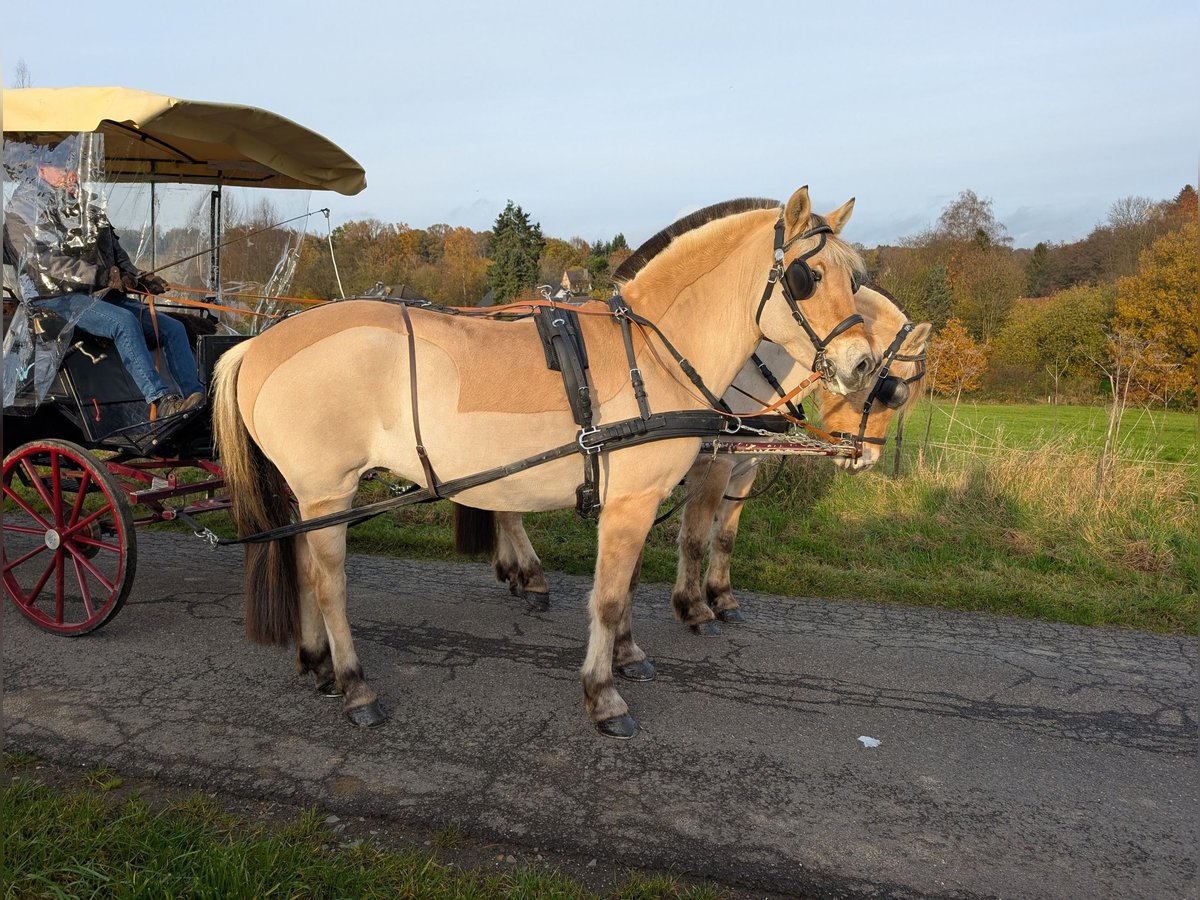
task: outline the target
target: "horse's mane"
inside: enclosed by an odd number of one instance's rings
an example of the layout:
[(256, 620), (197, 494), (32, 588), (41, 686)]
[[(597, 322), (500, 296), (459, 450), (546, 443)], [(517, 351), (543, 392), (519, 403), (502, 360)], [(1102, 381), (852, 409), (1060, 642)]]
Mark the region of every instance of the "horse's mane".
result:
[(628, 282), (677, 237), (724, 217), (754, 210), (773, 209), (782, 209), (782, 204), (776, 200), (760, 198), (742, 198), (711, 205), (683, 217), (644, 242), (613, 274), (614, 281), (620, 284)]

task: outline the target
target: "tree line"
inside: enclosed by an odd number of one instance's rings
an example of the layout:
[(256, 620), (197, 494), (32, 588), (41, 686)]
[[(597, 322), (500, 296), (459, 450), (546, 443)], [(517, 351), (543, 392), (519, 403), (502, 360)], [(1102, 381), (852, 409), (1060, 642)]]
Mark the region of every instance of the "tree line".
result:
[[(1091, 402), (1121, 392), (1132, 400), (1194, 409), (1197, 402), (1197, 193), (1189, 184), (1169, 201), (1127, 196), (1113, 203), (1105, 221), (1082, 240), (1016, 249), (1005, 225), (996, 219), (991, 200), (966, 189), (942, 211), (935, 225), (892, 246), (862, 248), (871, 280), (898, 299), (913, 320), (932, 321), (936, 330), (930, 349), (931, 388), (956, 397), (973, 390), (997, 399)], [(340, 290), (325, 241), (308, 235), (297, 266), (293, 292), (306, 298), (367, 294), (379, 283), (405, 287), (435, 302), (456, 306), (501, 303), (532, 293), (538, 284), (558, 285), (567, 269), (587, 270), (593, 296), (606, 297), (611, 291), (611, 274), (631, 253), (623, 235), (593, 241), (547, 237), (526, 211), (510, 200), (488, 232), (440, 224), (423, 229), (371, 219), (347, 222), (331, 234), (342, 284)]]

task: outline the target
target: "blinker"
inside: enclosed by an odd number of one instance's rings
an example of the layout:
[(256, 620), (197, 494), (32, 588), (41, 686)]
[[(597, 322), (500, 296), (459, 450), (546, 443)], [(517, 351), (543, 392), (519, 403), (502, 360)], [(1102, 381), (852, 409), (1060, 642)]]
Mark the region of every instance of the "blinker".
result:
[(875, 399), (884, 404), (887, 408), (895, 410), (900, 408), (907, 402), (909, 395), (909, 387), (903, 380), (896, 376), (888, 376), (880, 380), (876, 394)]

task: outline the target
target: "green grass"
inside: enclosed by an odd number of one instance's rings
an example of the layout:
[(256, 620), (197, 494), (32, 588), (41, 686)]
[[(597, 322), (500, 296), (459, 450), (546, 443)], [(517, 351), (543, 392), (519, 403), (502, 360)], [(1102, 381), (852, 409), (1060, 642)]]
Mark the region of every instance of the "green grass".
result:
[[(214, 806), (209, 799), (199, 794), (156, 811), (137, 797), (114, 803), (96, 786), (59, 792), (26, 777), (13, 777), (3, 792), (3, 898), (125, 897), (278, 898), (325, 897), (384, 898), (588, 898), (596, 896), (579, 882), (550, 870), (518, 867), (500, 874), (457, 869), (418, 849), (390, 852), (368, 842), (341, 844), (323, 825), (323, 815), (310, 810), (290, 824), (274, 830), (253, 825)], [(721, 895), (715, 887), (683, 885), (674, 878), (631, 874), (615, 896), (634, 898), (714, 898)]]
[[(997, 613), (1079, 624), (1124, 626), (1171, 633), (1197, 632), (1196, 417), (1190, 414), (1129, 412), (1123, 427), (1119, 464), (1100, 491), (1096, 483), (1097, 458), (1107, 417), (1104, 408), (1036, 405), (961, 404), (950, 418), (951, 404), (939, 401), (933, 409), (929, 446), (922, 448), (929, 406), (923, 404), (908, 419), (900, 477), (892, 477), (894, 440), (886, 446), (884, 461), (870, 472), (851, 476), (818, 459), (795, 462), (767, 495), (746, 505), (734, 558), (733, 579), (735, 590), (881, 601)], [(428, 558), (454, 558), (449, 505), (436, 503), (391, 513), (351, 530), (350, 545), (353, 551)], [(527, 531), (547, 570), (590, 575), (595, 559), (595, 525), (567, 511), (526, 516)], [(674, 581), (677, 518), (651, 531), (642, 570), (644, 582)]]
[[(950, 401), (940, 399), (933, 403), (924, 400), (912, 415), (907, 426), (909, 441), (922, 441), (931, 410), (930, 442), (969, 447), (982, 442), (990, 446), (1001, 445), (1013, 449), (1059, 442), (1073, 447), (1098, 449), (1102, 446), (1109, 412), (1106, 407), (1039, 404), (983, 404), (963, 401), (955, 410)], [(1122, 457), (1139, 461), (1150, 460), (1160, 464), (1186, 462), (1197, 463), (1197, 414), (1158, 410), (1128, 409), (1123, 417), (1119, 452)]]

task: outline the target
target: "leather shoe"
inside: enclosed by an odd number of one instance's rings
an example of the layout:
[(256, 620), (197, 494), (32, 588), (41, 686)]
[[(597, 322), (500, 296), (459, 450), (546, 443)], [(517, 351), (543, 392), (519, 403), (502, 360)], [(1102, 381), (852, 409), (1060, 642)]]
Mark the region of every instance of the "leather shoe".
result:
[(188, 394), (186, 399), (176, 394), (170, 394), (154, 403), (154, 419), (165, 419), (169, 416), (187, 412), (188, 409), (194, 409), (204, 402), (204, 395), (197, 391), (192, 394)]

